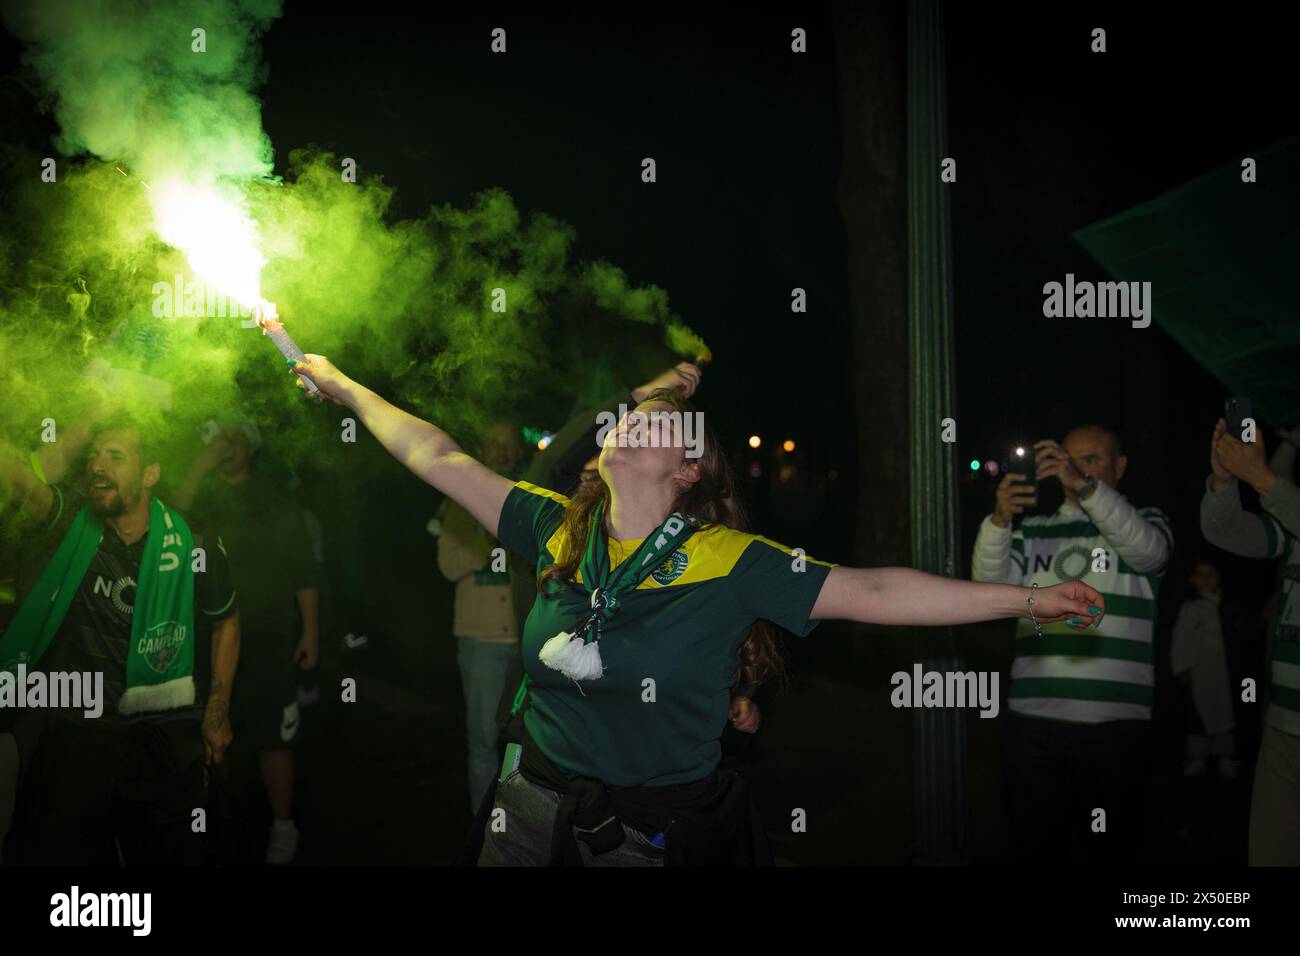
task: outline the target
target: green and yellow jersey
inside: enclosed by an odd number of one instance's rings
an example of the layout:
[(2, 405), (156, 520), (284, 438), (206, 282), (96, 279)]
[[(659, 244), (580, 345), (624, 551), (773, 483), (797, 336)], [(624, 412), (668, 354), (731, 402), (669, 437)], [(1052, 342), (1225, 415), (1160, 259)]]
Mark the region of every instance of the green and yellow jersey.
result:
[[(806, 637), (818, 622), (808, 619), (832, 564), (816, 561), (771, 540), (718, 525), (708, 525), (695, 532), (644, 581), (622, 599), (618, 612), (605, 620), (600, 645), (604, 676), (579, 684), (541, 663), (538, 654), (547, 640), (572, 627), (590, 607), (586, 588), (553, 588), (549, 596), (539, 595), (526, 621), (522, 644), (531, 697), (525, 723), (531, 742), (568, 775), (596, 778), (613, 787), (668, 786), (700, 780), (715, 769), (720, 759), (720, 735), (726, 723), (739, 648), (756, 620), (764, 619)], [(540, 572), (556, 562), (564, 549), (566, 496), (521, 481), (508, 494), (499, 520), (498, 539)], [(635, 551), (643, 539), (609, 540), (611, 569)]]

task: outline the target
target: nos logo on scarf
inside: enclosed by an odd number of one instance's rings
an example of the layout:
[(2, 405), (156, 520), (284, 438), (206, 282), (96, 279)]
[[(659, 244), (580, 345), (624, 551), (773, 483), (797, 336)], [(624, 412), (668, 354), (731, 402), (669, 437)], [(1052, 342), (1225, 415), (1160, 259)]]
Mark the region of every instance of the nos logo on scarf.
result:
[(686, 552), (679, 548), (672, 553), (652, 574), (653, 580), (662, 585), (667, 585), (679, 577), (685, 571), (688, 561)]
[(175, 661), (186, 638), (186, 628), (173, 621), (162, 623), (148, 629), (141, 641), (139, 649), (141, 655), (151, 669), (160, 674), (165, 673)]

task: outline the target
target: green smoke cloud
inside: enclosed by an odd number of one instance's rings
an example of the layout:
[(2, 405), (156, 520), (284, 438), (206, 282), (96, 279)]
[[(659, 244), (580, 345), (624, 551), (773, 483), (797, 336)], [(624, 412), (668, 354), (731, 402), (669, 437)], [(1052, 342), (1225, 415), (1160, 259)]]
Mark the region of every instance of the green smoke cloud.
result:
[[(636, 286), (614, 265), (573, 260), (574, 229), (552, 215), (521, 213), (503, 189), (485, 189), (467, 209), (437, 204), (419, 219), (397, 220), (389, 214), (394, 191), (377, 175), (361, 169), (355, 182), (344, 181), (340, 157), (312, 148), (293, 149), (277, 178), (254, 91), (262, 77), (257, 41), (280, 11), (277, 2), (130, 2), (4, 4), (5, 23), (29, 45), (25, 58), (35, 87), (60, 124), (59, 151), (82, 158), (60, 161), (57, 182), (40, 181), (40, 156), (14, 147), (0, 153), (0, 162), (17, 195), (0, 215), (0, 385), (6, 397), (0, 417), (0, 439), (30, 449), (43, 418), (75, 419), (101, 379), (119, 400), (149, 411), (160, 380), (171, 389), (171, 408), (159, 413), (182, 461), (193, 449), (197, 426), (212, 415), (238, 408), (292, 458), (337, 457), (342, 409), (306, 404), (271, 342), (230, 315), (185, 314), (194, 277), (184, 255), (161, 241), (154, 230), (147, 180), (167, 175), (238, 186), (259, 234), (262, 295), (276, 302), (290, 332), (305, 350), (327, 354), (350, 374), (472, 443), (486, 425), (503, 419), (555, 427), (563, 422), (599, 354), (634, 357), (617, 370), (627, 385), (671, 362), (671, 351), (690, 358), (708, 351), (672, 314), (663, 289)], [(207, 53), (191, 52), (193, 29), (204, 28)], [(106, 363), (116, 371), (112, 379), (85, 377)]]
[[(55, 146), (66, 155), (88, 154), (127, 165), (135, 175), (149, 178), (168, 173), (247, 179), (270, 174), (274, 152), (261, 126), (261, 104), (251, 91), (264, 76), (257, 40), (281, 11), (281, 0), (185, 0), (181, 2), (137, 0), (37, 0), (3, 3), (4, 20), (11, 33), (28, 44), (22, 61), (36, 76), (42, 104), (52, 108), (61, 130)], [(202, 52), (195, 52), (196, 30), (201, 30)]]

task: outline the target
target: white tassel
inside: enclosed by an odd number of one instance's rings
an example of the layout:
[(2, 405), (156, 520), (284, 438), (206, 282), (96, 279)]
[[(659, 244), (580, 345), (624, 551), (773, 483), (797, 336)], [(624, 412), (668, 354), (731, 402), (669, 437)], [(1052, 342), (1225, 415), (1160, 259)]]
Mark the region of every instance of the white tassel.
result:
[(587, 643), (582, 639), (567, 631), (562, 631), (544, 644), (539, 654), (539, 658), (543, 664), (552, 669), (557, 670), (573, 680), (593, 680), (603, 677), (603, 664), (600, 657), (598, 642)]
[(126, 689), (119, 701), (118, 709), (121, 714), (126, 715), (167, 710), (193, 705), (196, 701), (195, 681), (191, 675), (156, 684), (133, 686)]

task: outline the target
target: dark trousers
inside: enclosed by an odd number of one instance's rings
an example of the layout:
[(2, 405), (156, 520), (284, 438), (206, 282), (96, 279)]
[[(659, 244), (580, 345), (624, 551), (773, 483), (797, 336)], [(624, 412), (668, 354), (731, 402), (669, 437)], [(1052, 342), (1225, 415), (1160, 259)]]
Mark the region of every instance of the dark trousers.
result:
[(19, 795), (20, 811), (14, 825), (15, 862), (68, 865), (114, 864), (118, 849), (125, 865), (193, 865), (202, 861), (204, 834), (194, 832), (195, 809), (206, 809), (207, 797), (200, 723), (194, 716), (163, 716), (109, 724), (53, 716), (44, 726), (32, 765)]
[[(1114, 721), (1097, 724), (1074, 724), (1008, 713), (1004, 741), (1004, 804), (1008, 812), (1013, 862), (1017, 864), (1069, 865), (1074, 844), (1079, 844), (1084, 862), (1091, 865), (1123, 865), (1137, 862), (1145, 830), (1152, 748), (1150, 722), (1137, 720)], [(1099, 832), (1097, 809), (1104, 811), (1105, 830)]]

